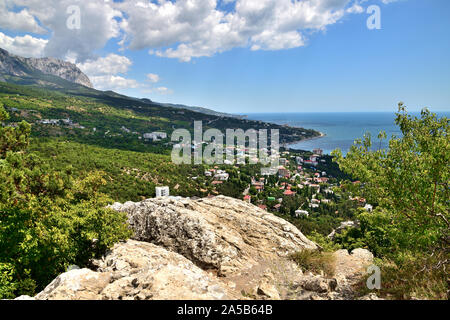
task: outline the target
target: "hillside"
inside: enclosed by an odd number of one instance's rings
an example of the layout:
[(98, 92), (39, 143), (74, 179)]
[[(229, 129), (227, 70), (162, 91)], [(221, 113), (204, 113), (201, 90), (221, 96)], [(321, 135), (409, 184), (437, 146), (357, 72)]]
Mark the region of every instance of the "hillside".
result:
[[(131, 98), (110, 92), (101, 92), (84, 87), (84, 91), (58, 90), (52, 90), (28, 86), (5, 83), (0, 83), (0, 101), (11, 114), (11, 123), (25, 120), (33, 124), (33, 136), (69, 136), (78, 141), (92, 143), (100, 145), (117, 146), (131, 150), (150, 150), (156, 145), (148, 145), (139, 141), (138, 137), (147, 132), (164, 131), (170, 136), (175, 129), (184, 128), (193, 132), (193, 121), (203, 121), (204, 130), (215, 128), (225, 132), (227, 128), (256, 129), (280, 129), (280, 143), (289, 143), (312, 137), (319, 136), (318, 132), (312, 130), (275, 125), (243, 119), (222, 117), (162, 106), (153, 102), (144, 103), (140, 100)], [(68, 128), (60, 126), (48, 126), (38, 122), (44, 119), (69, 119), (73, 122), (79, 124), (78, 128)]]

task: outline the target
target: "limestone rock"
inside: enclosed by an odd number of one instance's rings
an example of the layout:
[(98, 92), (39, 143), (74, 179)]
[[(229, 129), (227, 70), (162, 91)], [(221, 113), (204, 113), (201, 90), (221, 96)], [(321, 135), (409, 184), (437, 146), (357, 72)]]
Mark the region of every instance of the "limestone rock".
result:
[(352, 256), (363, 261), (367, 261), (365, 262), (370, 263), (372, 262), (374, 257), (372, 253), (366, 249), (356, 248), (358, 249), (354, 249), (351, 253)]
[(10, 54), (8, 51), (0, 48), (0, 73), (3, 73), (7, 75), (18, 76), (28, 76), (33, 75), (37, 70), (45, 74), (57, 76), (71, 82), (86, 86), (86, 87), (93, 88), (91, 81), (75, 64), (54, 58), (25, 58)]
[(195, 200), (179, 198), (156, 198), (137, 203), (114, 204), (111, 208), (128, 213), (128, 221), (135, 233), (134, 240), (116, 244), (102, 259), (91, 261), (95, 270), (75, 269), (61, 275), (34, 298), (38, 300), (65, 299), (159, 300), (248, 299), (288, 299), (339, 300), (356, 298), (352, 286), (363, 276), (367, 266), (372, 263), (373, 255), (365, 249), (354, 249), (351, 254), (346, 250), (340, 250), (334, 253), (335, 261), (335, 276), (331, 278), (302, 271), (299, 266), (287, 258), (287, 254), (306, 249), (313, 250), (319, 248), (290, 223), (252, 205), (236, 199), (220, 197)]
[(306, 238), (295, 226), (284, 220), (255, 206), (239, 200), (222, 196), (196, 200), (185, 199), (159, 198), (146, 200), (138, 203), (128, 202), (122, 205), (117, 203), (110, 208), (128, 213), (129, 222), (135, 233), (134, 239), (153, 243), (180, 254), (184, 256), (203, 269), (217, 270), (219, 275), (226, 276), (233, 275), (249, 269), (263, 261), (276, 260), (291, 253), (305, 249), (317, 249), (316, 244)]
[(199, 300), (230, 299), (236, 298), (226, 286), (182, 256), (151, 244), (130, 240), (125, 243), (119, 243), (101, 260), (93, 261), (98, 268), (97, 272), (87, 269), (73, 270), (59, 276), (36, 297), (37, 300), (144, 300), (150, 299), (161, 300)]
[(380, 298), (374, 293), (370, 293), (370, 294), (364, 296), (358, 299), (359, 300), (385, 300)]
[(36, 300), (97, 300), (101, 299), (100, 294), (102, 291), (111, 280), (111, 273), (98, 273), (88, 269), (80, 269), (67, 272), (60, 275), (52, 282), (40, 293), (36, 296)]
[(15, 300), (34, 300), (36, 299), (27, 295), (23, 295), (21, 296), (20, 296), (14, 299)]
[(266, 272), (263, 277), (260, 281), (258, 287), (256, 291), (256, 294), (267, 298), (271, 300), (280, 300), (280, 294), (275, 284), (275, 279), (274, 275), (270, 272)]

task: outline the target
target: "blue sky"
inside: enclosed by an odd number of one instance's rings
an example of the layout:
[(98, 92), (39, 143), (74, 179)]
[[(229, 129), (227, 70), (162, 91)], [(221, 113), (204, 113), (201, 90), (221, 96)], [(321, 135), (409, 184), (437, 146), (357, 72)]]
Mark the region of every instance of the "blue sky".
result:
[[(195, 38), (177, 33), (176, 37), (171, 30), (157, 42), (152, 36), (138, 38), (138, 34), (146, 32), (147, 25), (143, 22), (142, 30), (133, 29), (133, 21), (146, 21), (141, 17), (133, 18), (134, 11), (120, 8), (126, 12), (121, 18), (114, 18), (120, 22), (130, 17), (126, 25), (119, 25), (118, 30), (108, 29), (114, 36), (109, 35), (101, 46), (90, 48), (82, 53), (72, 52), (73, 58), (97, 82), (100, 89), (111, 89), (133, 96), (146, 97), (156, 101), (208, 107), (220, 111), (239, 113), (270, 112), (387, 111), (395, 111), (398, 101), (404, 101), (413, 112), (427, 106), (434, 110), (450, 110), (450, 21), (449, 16), (450, 0), (401, 0), (386, 4), (381, 1), (358, 1), (359, 13), (345, 14), (334, 22), (327, 22), (316, 28), (297, 27), (304, 23), (300, 18), (294, 21), (299, 24), (293, 28), (301, 31), (301, 45), (290, 32), (285, 48), (274, 48), (273, 39), (255, 40), (261, 38), (255, 33), (247, 45), (236, 44), (227, 38)], [(44, 39), (57, 48), (64, 48), (65, 43), (56, 43), (53, 33), (28, 32), (4, 28), (0, 22), (1, 31), (7, 39), (29, 35), (36, 39)], [(111, 73), (95, 71), (93, 65), (97, 58), (108, 57), (111, 53), (126, 59), (127, 68), (116, 67)], [(369, 30), (365, 24), (370, 15), (365, 10), (372, 4), (377, 4), (381, 9), (381, 30)], [(34, 14), (38, 25), (47, 28), (45, 18), (39, 19), (38, 8), (28, 8), (30, 14)], [(234, 2), (220, 5), (215, 10), (226, 8), (225, 13), (233, 12)], [(190, 49), (188, 58), (177, 46), (184, 41)], [(36, 56), (48, 55), (50, 45), (46, 45)], [(19, 12), (27, 6), (10, 6), (10, 11)], [(7, 50), (21, 52), (17, 46), (7, 45)], [(159, 75), (149, 82), (148, 74)], [(251, 50), (254, 45), (264, 49)], [(54, 49), (55, 55), (61, 55), (60, 51)], [(93, 55), (80, 58), (87, 53)], [(112, 79), (123, 81), (107, 82)], [(355, 4), (351, 2), (345, 8)], [(70, 59), (70, 53), (65, 58)], [(159, 32), (164, 33), (163, 27)]]

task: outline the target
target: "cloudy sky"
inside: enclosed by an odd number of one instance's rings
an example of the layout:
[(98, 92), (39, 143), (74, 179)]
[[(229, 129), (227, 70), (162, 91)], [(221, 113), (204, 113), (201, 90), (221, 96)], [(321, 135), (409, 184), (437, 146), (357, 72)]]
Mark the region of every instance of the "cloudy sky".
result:
[[(226, 112), (282, 112), (347, 111), (393, 111), (398, 100), (405, 101), (414, 111), (427, 105), (435, 110), (450, 110), (450, 21), (449, 17), (450, 1), (446, 0), (175, 0), (0, 0), (0, 47), (18, 55), (30, 57), (52, 56), (74, 62), (90, 77), (96, 88), (103, 90), (113, 90), (133, 96), (146, 97), (154, 100), (207, 107)], [(380, 20), (380, 29), (374, 27)]]

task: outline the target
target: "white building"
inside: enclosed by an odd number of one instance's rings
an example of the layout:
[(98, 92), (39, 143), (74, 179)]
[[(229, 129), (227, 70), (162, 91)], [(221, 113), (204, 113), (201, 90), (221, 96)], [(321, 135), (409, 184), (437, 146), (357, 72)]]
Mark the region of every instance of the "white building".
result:
[(309, 217), (309, 212), (304, 210), (296, 210), (295, 212), (295, 216), (296, 218), (303, 217)]
[(227, 173), (222, 173), (224, 172), (220, 173), (219, 173), (214, 176), (215, 179), (219, 181), (228, 181), (229, 177), (229, 174)]
[(160, 139), (166, 139), (167, 137), (167, 133), (163, 132), (153, 132), (151, 133), (146, 133), (143, 135), (144, 139), (149, 140), (158, 141)]
[(156, 197), (166, 197), (170, 196), (170, 191), (169, 187), (165, 186), (166, 187), (157, 187), (155, 188), (156, 192)]

